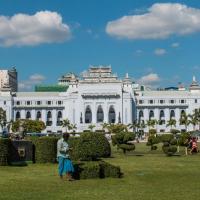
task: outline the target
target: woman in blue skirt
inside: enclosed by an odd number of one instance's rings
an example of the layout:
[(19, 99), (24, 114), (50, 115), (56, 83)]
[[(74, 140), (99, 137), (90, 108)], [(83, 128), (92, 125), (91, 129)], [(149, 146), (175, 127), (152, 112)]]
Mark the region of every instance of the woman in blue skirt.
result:
[(74, 168), (69, 156), (69, 152), (71, 149), (68, 144), (67, 142), (69, 138), (69, 134), (68, 133), (64, 133), (62, 138), (58, 140), (57, 145), (57, 156), (59, 164), (58, 169), (60, 178), (63, 179), (63, 174), (67, 174), (66, 175), (67, 180), (71, 181), (75, 180), (72, 177), (73, 171), (74, 173)]

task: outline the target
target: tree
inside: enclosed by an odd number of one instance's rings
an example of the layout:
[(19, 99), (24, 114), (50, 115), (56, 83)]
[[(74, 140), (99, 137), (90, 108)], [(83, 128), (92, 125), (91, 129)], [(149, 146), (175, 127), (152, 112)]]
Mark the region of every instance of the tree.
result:
[(62, 128), (63, 126), (66, 130), (66, 132), (72, 130), (72, 126), (69, 120), (67, 119), (65, 119), (64, 121), (63, 119), (63, 123)]
[(198, 123), (198, 119), (196, 115), (194, 114), (192, 115), (188, 115), (189, 119), (188, 124), (192, 124), (193, 128), (193, 132), (194, 131), (196, 126)]
[(200, 107), (199, 109), (195, 109), (194, 114), (195, 118), (197, 119), (198, 123), (197, 123), (199, 127), (199, 131), (200, 129)]
[(167, 125), (167, 127), (170, 126), (172, 130), (172, 127), (175, 127), (176, 125), (176, 120), (175, 119), (170, 119), (167, 123), (166, 127)]
[(77, 127), (76, 124), (71, 124), (72, 132), (73, 130), (73, 135), (75, 135)]
[(180, 120), (180, 125), (185, 125), (185, 128), (187, 132), (187, 128), (189, 124), (188, 114), (187, 116), (185, 112), (184, 111), (181, 115), (180, 119), (179, 122)]
[(6, 124), (6, 111), (4, 110), (0, 107), (0, 125), (2, 129), (3, 131), (3, 129)]
[(110, 124), (107, 126), (107, 130), (108, 129), (110, 133), (115, 133), (124, 132), (128, 132), (127, 127), (127, 125), (121, 124)]
[(34, 132), (39, 133), (46, 128), (45, 123), (42, 121), (36, 120), (23, 119), (19, 120), (18, 120), (14, 122), (13, 121), (12, 127), (12, 131), (15, 132), (20, 132), (22, 129), (23, 133), (32, 133)]
[(150, 127), (154, 128), (157, 123), (157, 120), (155, 119), (149, 119), (151, 120), (147, 120), (147, 124), (149, 128)]
[(131, 129), (133, 129), (133, 132), (136, 132), (138, 127), (138, 123), (137, 120), (134, 120), (132, 123), (128, 124), (128, 127)]
[(92, 133), (93, 131), (93, 130), (95, 127), (95, 125), (93, 124), (91, 124), (87, 127), (89, 128)]

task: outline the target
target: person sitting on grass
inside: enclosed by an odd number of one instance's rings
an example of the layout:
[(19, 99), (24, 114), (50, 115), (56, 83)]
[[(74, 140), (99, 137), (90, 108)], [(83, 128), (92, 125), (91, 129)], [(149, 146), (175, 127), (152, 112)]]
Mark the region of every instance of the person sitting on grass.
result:
[(190, 152), (192, 154), (193, 153), (197, 153), (198, 151), (197, 140), (194, 136), (194, 138), (192, 138), (191, 146), (192, 145)]
[(72, 175), (74, 171), (74, 168), (72, 163), (70, 159), (69, 152), (71, 150), (72, 150), (69, 146), (67, 142), (69, 138), (70, 135), (68, 133), (64, 133), (62, 138), (58, 140), (57, 145), (57, 156), (59, 165), (58, 166), (59, 175), (62, 180), (63, 178), (63, 174), (66, 174), (66, 179), (70, 181), (73, 181)]

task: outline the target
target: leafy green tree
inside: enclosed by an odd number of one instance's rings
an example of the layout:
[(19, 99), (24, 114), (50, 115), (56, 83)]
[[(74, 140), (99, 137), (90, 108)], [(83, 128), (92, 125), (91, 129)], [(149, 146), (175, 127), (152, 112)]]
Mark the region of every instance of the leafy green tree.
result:
[(15, 132), (20, 132), (20, 128), (22, 128), (23, 132), (26, 133), (32, 133), (34, 132), (39, 133), (46, 128), (45, 123), (42, 121), (37, 120), (21, 119), (22, 120), (18, 120), (14, 122), (13, 121), (12, 127), (12, 131)]
[(110, 133), (115, 133), (124, 132), (128, 132), (127, 125), (121, 124), (109, 124), (107, 128), (108, 129)]

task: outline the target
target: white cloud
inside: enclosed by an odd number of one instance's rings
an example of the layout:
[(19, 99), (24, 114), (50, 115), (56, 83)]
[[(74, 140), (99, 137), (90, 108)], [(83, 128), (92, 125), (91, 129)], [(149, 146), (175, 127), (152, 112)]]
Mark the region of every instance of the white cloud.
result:
[(33, 87), (37, 84), (41, 84), (46, 78), (46, 77), (40, 74), (34, 74), (30, 76), (29, 77), (27, 80), (22, 80), (24, 81), (19, 82), (18, 87), (20, 91), (24, 91), (25, 89), (25, 91), (33, 89)]
[(158, 48), (154, 50), (154, 54), (158, 56), (161, 56), (167, 53), (165, 49)]
[(180, 46), (180, 44), (176, 42), (177, 43), (173, 43), (172, 42), (171, 47), (176, 48)]
[(106, 28), (106, 32), (110, 35), (118, 38), (137, 39), (162, 39), (167, 38), (172, 35), (184, 35), (194, 33), (200, 31), (200, 9), (193, 8), (179, 3), (156, 3), (149, 8), (147, 13), (139, 15), (134, 15), (124, 16), (116, 20), (108, 22)]
[(147, 85), (148, 86), (153, 85), (159, 82), (160, 80), (160, 76), (159, 78), (158, 74), (154, 73), (149, 73), (151, 74), (148, 74), (144, 76), (142, 76), (139, 80), (138, 78), (138, 83), (141, 84)]
[(40, 11), (33, 15), (23, 14), (19, 13), (11, 17), (4, 16), (0, 16), (0, 45), (8, 47), (11, 46), (38, 45), (43, 43), (47, 43), (62, 42), (67, 40), (71, 38), (71, 33), (70, 29), (68, 25), (63, 23), (61, 15), (56, 12), (46, 11)]

